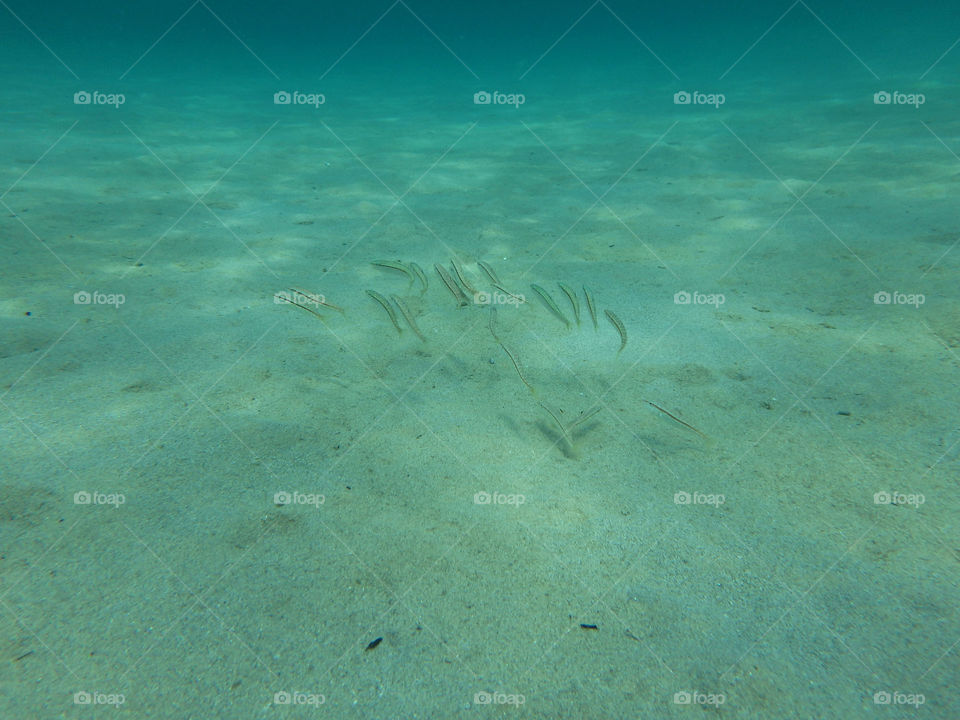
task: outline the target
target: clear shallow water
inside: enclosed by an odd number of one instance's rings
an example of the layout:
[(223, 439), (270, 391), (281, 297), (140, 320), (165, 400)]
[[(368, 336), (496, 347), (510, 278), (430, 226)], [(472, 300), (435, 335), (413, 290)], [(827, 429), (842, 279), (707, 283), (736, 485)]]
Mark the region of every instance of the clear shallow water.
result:
[[(704, 6), (528, 5), (175, 6), (74, 8), (11, 3), (3, 10), (0, 327), (3, 715), (72, 718), (88, 704), (119, 705), (141, 717), (272, 717), (290, 704), (335, 717), (680, 717), (703, 704), (729, 717), (865, 717), (890, 712), (937, 718), (956, 715), (957, 572), (958, 374), (956, 37), (948, 7), (749, 5), (732, 14)], [(459, 261), (468, 300), (461, 308), (433, 267)], [(367, 289), (380, 294), (395, 313), (401, 333)], [(399, 259), (413, 276), (371, 262)], [(623, 321), (623, 341), (605, 311)], [(532, 284), (557, 302), (552, 312)]]

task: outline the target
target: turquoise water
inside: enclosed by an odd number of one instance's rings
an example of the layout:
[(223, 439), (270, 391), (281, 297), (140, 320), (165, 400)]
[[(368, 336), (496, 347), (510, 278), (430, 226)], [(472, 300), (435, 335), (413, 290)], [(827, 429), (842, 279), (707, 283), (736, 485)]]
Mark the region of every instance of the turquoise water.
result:
[(0, 264), (0, 718), (112, 717), (116, 707), (143, 718), (684, 718), (701, 709), (726, 718), (958, 717), (958, 508), (960, 336), (958, 220), (960, 34), (951, 5), (797, 4), (588, 4), (298, 3), (31, 4), (15, 0), (1, 5)]

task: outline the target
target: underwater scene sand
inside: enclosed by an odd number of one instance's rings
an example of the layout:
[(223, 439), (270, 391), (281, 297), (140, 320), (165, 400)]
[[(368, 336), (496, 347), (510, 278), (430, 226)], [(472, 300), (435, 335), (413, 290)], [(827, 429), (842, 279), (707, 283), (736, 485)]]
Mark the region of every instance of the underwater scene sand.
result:
[[(575, 95), (541, 77), (521, 106), (476, 102), (470, 76), (425, 107), (422, 84), (374, 97), (376, 74), (364, 74), (365, 93), (333, 73), (322, 106), (274, 104), (272, 77), (226, 92), (211, 77), (165, 95), (170, 78), (139, 78), (120, 107), (75, 106), (72, 94), (86, 85), (8, 60), (5, 131), (0, 138), (0, 283), (0, 559), (3, 717), (80, 717), (97, 704), (155, 718), (247, 717), (428, 718), (466, 717), (679, 718), (704, 710), (727, 718), (958, 716), (958, 514), (960, 349), (957, 86), (947, 72), (885, 84), (841, 74), (819, 95), (813, 78), (760, 94), (747, 72), (726, 82), (722, 107), (673, 101), (680, 86), (668, 75), (644, 86), (667, 100), (640, 110), (621, 84), (581, 82)], [(921, 88), (931, 100), (920, 109), (873, 102), (873, 88)]]

